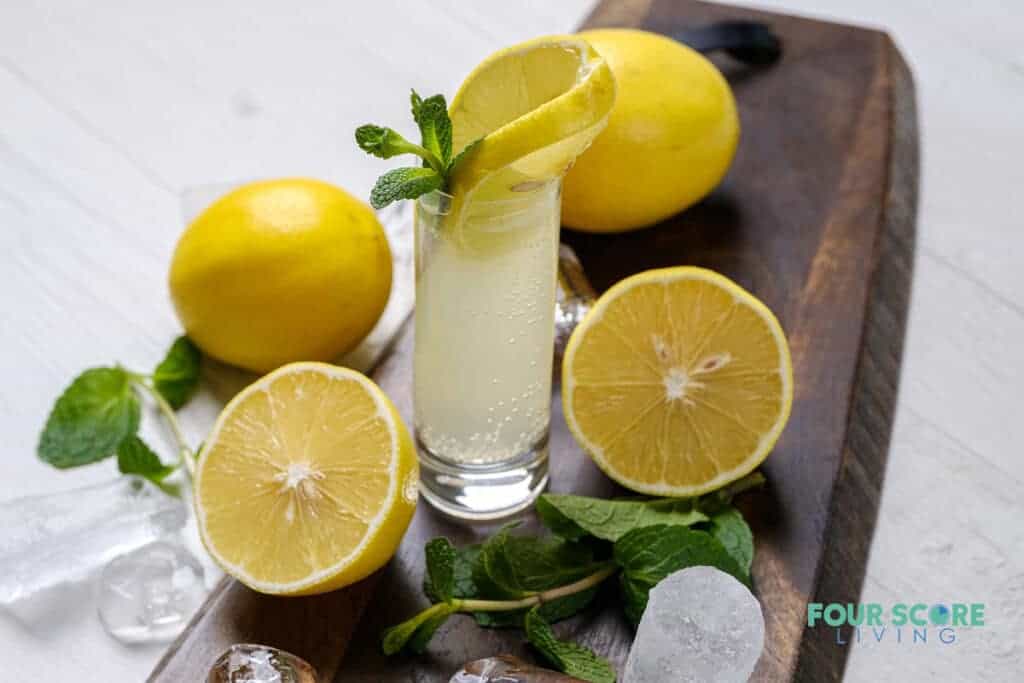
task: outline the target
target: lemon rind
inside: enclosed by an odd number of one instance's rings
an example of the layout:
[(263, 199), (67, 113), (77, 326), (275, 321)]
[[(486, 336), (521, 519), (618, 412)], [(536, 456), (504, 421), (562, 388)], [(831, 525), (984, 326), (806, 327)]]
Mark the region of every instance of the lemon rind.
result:
[[(496, 52), (479, 64), (467, 77), (452, 101), (450, 110), (453, 114), (459, 110), (466, 90), (465, 84), (472, 82), (476, 75), (497, 61), (525, 53), (541, 47), (555, 46), (574, 50), (579, 56), (578, 76), (575, 84), (564, 92), (516, 118), (487, 133), (478, 146), (451, 179), (453, 193), (460, 205), (470, 205), (473, 195), (489, 178), (523, 158), (542, 151), (564, 140), (596, 130), (600, 131), (606, 124), (611, 114), (616, 88), (614, 78), (606, 61), (586, 40), (575, 36), (558, 34), (537, 38)], [(586, 100), (586, 94), (598, 94), (600, 89), (591, 88), (589, 82), (596, 79), (602, 68), (607, 72), (606, 76), (611, 85), (610, 101), (603, 115), (584, 125), (574, 116), (569, 122), (570, 128), (549, 129), (531, 121), (544, 121), (552, 110), (573, 106), (573, 99)], [(531, 144), (526, 148), (526, 139), (520, 131), (529, 126), (533, 134), (529, 137), (535, 140), (537, 133), (543, 132), (544, 144)], [(511, 153), (500, 154), (490, 152), (493, 147), (510, 149)]]

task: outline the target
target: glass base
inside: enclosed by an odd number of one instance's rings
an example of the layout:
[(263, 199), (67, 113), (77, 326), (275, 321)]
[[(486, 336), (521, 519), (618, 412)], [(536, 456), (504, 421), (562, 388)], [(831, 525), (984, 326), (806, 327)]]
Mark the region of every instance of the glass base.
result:
[(547, 433), (532, 447), (514, 458), (489, 464), (456, 463), (432, 452), (417, 437), (420, 471), (420, 492), (429, 503), (441, 512), (454, 517), (476, 521), (494, 520), (512, 515), (528, 507), (544, 490), (548, 481), (548, 438)]

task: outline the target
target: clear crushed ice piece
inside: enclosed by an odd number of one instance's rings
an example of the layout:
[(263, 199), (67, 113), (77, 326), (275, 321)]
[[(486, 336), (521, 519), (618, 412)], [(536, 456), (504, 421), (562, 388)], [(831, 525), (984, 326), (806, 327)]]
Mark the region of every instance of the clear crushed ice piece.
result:
[(477, 660), (468, 663), (450, 679), (449, 683), (585, 683), (579, 679), (566, 674), (536, 667), (510, 655), (500, 655)]
[(166, 494), (149, 482), (137, 476), (122, 476), (108, 482), (53, 494), (20, 498), (0, 504), (0, 605), (10, 605), (25, 601), (40, 592), (65, 584), (87, 579), (110, 559), (179, 530), (184, 526), (188, 515), (182, 501)]
[(652, 589), (626, 664), (622, 683), (662, 683), (669, 681), (684, 683), (747, 683), (760, 656), (764, 645), (764, 621), (760, 603), (745, 586), (728, 574), (712, 567), (699, 566), (684, 569), (667, 576)]
[(99, 617), (104, 627), (111, 636), (124, 643), (168, 642), (178, 635), (204, 600), (207, 592), (203, 580), (203, 568), (195, 558), (181, 546), (164, 542), (155, 542), (114, 559), (104, 569), (100, 577), (98, 600)]
[(318, 683), (317, 674), (311, 665), (293, 654), (268, 646), (253, 644), (237, 644), (232, 646), (214, 662), (207, 679), (207, 683)]

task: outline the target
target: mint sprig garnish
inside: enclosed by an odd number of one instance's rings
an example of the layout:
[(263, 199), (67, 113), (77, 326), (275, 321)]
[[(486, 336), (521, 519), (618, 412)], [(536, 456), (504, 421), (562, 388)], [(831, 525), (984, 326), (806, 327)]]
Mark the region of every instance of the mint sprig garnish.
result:
[(710, 565), (726, 571), (748, 585), (754, 542), (742, 515), (731, 503), (736, 494), (764, 483), (762, 475), (753, 473), (716, 492), (690, 499), (612, 500), (544, 493), (536, 504), (541, 521), (554, 535), (540, 536), (514, 534), (516, 525), (506, 525), (480, 545), (457, 548), (445, 537), (427, 542), (424, 592), (433, 604), (430, 608), (384, 632), (384, 654), (423, 653), (431, 637), (453, 614), (471, 614), (480, 626), (495, 628), (521, 628), (540, 655), (552, 665), (573, 676), (597, 683), (614, 683), (615, 673), (609, 662), (579, 644), (556, 639), (549, 625), (577, 614), (595, 600), (604, 581), (618, 575), (619, 600), (628, 618), (637, 624), (647, 604), (650, 589), (669, 574), (689, 566)]
[[(175, 341), (163, 359), (150, 374), (137, 373), (120, 366), (89, 368), (79, 375), (58, 398), (45, 424), (37, 449), (38, 456), (45, 462), (62, 469), (83, 466), (116, 455), (121, 473), (143, 476), (170, 493), (175, 491), (164, 480), (182, 464), (190, 469), (194, 466), (192, 452), (184, 438), (174, 411), (186, 403), (198, 387), (200, 368), (200, 352), (187, 337), (182, 336)], [(154, 402), (170, 428), (178, 448), (177, 461), (167, 466), (137, 434), (141, 420), (141, 400), (146, 395)]]
[(406, 167), (395, 169), (384, 174), (378, 179), (371, 193), (370, 202), (374, 208), (380, 209), (395, 201), (415, 198), (433, 191), (445, 189), (452, 171), (476, 145), (478, 141), (469, 145), (453, 157), (452, 140), (452, 126), (444, 96), (439, 94), (423, 99), (413, 90), (410, 97), (412, 113), (420, 133), (421, 144), (413, 143), (391, 128), (370, 124), (360, 126), (355, 132), (356, 143), (364, 151), (379, 158), (386, 159), (405, 154), (411, 154), (422, 158), (421, 167)]

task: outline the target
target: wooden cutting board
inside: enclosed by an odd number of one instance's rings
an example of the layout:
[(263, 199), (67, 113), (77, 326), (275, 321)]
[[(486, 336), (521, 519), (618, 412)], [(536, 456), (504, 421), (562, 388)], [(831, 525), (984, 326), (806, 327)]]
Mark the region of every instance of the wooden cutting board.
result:
[[(785, 44), (784, 58), (771, 68), (749, 68), (724, 58), (716, 60), (734, 87), (744, 131), (736, 160), (724, 184), (702, 204), (651, 229), (612, 237), (564, 232), (599, 292), (629, 274), (655, 267), (692, 263), (724, 272), (763, 299), (778, 315), (791, 341), (797, 393), (791, 421), (764, 468), (769, 486), (740, 500), (757, 540), (753, 577), (767, 621), (766, 649), (755, 672), (754, 681), (839, 681), (848, 649), (830, 641), (828, 629), (806, 629), (806, 602), (856, 602), (860, 592), (879, 500), (895, 400), (911, 278), (918, 169), (916, 115), (911, 75), (888, 35), (877, 31), (723, 6), (676, 0), (606, 0), (591, 14), (585, 26), (633, 26), (666, 33), (722, 19), (753, 19), (769, 23)], [(383, 658), (377, 642), (382, 628), (407, 618), (428, 604), (421, 592), (423, 542), (440, 534), (465, 544), (483, 537), (490, 529), (452, 523), (422, 504), (397, 555), (385, 569), (354, 587), (323, 596), (289, 599), (263, 596), (225, 579), (149, 678), (160, 683), (202, 681), (212, 660), (232, 642), (257, 642), (290, 650), (316, 665), (325, 682), (444, 682), (465, 661), (504, 652), (532, 656), (518, 632), (480, 629), (467, 617), (454, 619), (436, 636), (428, 654), (415, 659)], [(558, 396), (554, 397), (551, 452), (552, 490), (597, 495), (621, 494), (580, 451), (566, 431)], [(556, 628), (564, 636), (576, 638), (622, 667), (632, 636), (612, 599)], [(409, 420), (412, 332), (408, 324), (374, 375)]]

